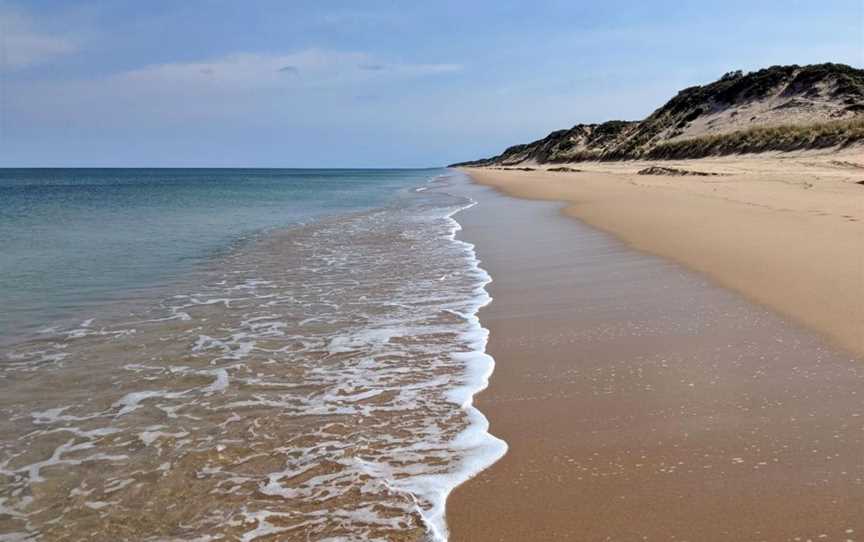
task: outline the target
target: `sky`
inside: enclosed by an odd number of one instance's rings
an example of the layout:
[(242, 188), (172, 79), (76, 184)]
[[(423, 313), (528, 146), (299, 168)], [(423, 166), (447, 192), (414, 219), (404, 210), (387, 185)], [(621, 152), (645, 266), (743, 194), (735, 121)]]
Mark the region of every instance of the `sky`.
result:
[(496, 154), (511, 144), (530, 141), (580, 122), (643, 118), (684, 87), (711, 82), (732, 69), (753, 70), (772, 65), (835, 62), (864, 66), (864, 1), (687, 1), (463, 0), (459, 1), (217, 0), (0, 0), (0, 167), (429, 167)]

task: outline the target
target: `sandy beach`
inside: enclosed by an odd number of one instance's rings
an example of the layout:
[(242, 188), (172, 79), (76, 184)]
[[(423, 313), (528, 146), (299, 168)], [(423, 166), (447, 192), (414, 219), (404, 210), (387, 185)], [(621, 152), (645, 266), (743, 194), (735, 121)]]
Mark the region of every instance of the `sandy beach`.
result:
[(646, 542), (864, 542), (864, 0), (817, 2), (420, 2), (0, 0), (0, 542)]
[[(469, 169), (473, 179), (519, 197), (567, 202), (566, 213), (604, 231), (610, 232), (635, 248), (677, 261), (752, 299), (825, 334), (845, 348), (864, 354), (864, 184), (864, 151), (859, 147), (841, 152), (812, 152), (712, 158), (672, 162), (624, 162), (575, 164), (580, 172), (520, 171)], [(689, 171), (717, 174), (710, 176), (637, 175), (638, 170), (657, 165)]]
[(725, 174), (698, 178), (635, 175), (646, 163), (575, 165), (585, 172), (468, 170), (477, 183), (471, 190), (480, 204), (459, 216), (464, 238), (473, 244), (494, 281), (487, 287), (495, 300), (479, 314), (490, 332), (488, 350), (497, 364), (489, 389), (476, 398), (478, 408), (490, 419), (492, 433), (509, 443), (508, 455), (454, 492), (447, 504), (451, 540), (858, 540), (864, 530), (864, 361), (861, 357), (864, 221), (864, 170), (854, 166), (856, 156), (803, 154), (793, 156), (699, 160), (665, 165)]

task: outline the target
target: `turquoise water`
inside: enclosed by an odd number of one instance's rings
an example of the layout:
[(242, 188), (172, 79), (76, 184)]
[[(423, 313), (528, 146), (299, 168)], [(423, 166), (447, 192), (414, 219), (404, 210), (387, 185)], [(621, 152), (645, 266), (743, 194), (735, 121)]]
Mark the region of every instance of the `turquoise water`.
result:
[(387, 204), (403, 190), (420, 184), (441, 171), (432, 170), (154, 169), (0, 169), (0, 307), (0, 340), (25, 336), (69, 318), (89, 317), (109, 302), (150, 296), (151, 292), (183, 277), (200, 264), (212, 260), (245, 239), (272, 228), (307, 222), (320, 217), (367, 209)]

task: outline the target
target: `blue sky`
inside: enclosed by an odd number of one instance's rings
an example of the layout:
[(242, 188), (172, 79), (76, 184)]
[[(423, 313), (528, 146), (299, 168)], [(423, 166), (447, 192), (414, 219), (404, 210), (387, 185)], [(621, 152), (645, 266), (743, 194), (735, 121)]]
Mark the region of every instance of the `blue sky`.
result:
[(812, 2), (782, 1), (667, 2), (491, 1), (278, 1), (0, 0), (0, 166), (112, 166), (405, 167), (432, 166), (496, 153), (509, 144), (527, 141), (576, 123), (642, 118), (683, 87), (709, 82), (732, 69), (750, 70), (775, 64), (841, 62), (861, 67), (864, 62), (864, 4), (861, 0)]

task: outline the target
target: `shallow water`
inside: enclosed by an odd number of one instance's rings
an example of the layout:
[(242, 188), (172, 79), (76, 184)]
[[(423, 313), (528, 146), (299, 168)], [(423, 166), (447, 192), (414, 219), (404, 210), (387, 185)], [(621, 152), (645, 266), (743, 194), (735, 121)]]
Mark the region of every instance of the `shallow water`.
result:
[(0, 169), (0, 304), (6, 309), (0, 313), (0, 341), (29, 336), (45, 327), (90, 317), (97, 311), (104, 313), (113, 301), (124, 311), (132, 300), (149, 301), (166, 291), (163, 286), (185, 281), (196, 268), (235, 249), (237, 245), (270, 229), (308, 222), (317, 218), (379, 207), (442, 170), (148, 169)]
[(97, 316), (2, 350), (0, 377), (0, 540), (241, 540), (444, 540), (444, 502), (451, 488), (504, 454), (505, 444), (486, 433), (486, 419), (469, 405), (473, 393), (485, 386), (493, 361), (483, 353), (487, 336), (474, 313), (490, 299), (483, 288), (490, 278), (479, 266), (471, 245), (453, 238), (459, 226), (451, 216), (473, 202), (448, 193), (448, 185), (465, 179), (440, 175), (422, 191), (406, 190), (383, 206), (321, 218), (302, 225), (270, 231), (210, 261), (158, 302), (134, 304), (124, 315)]

